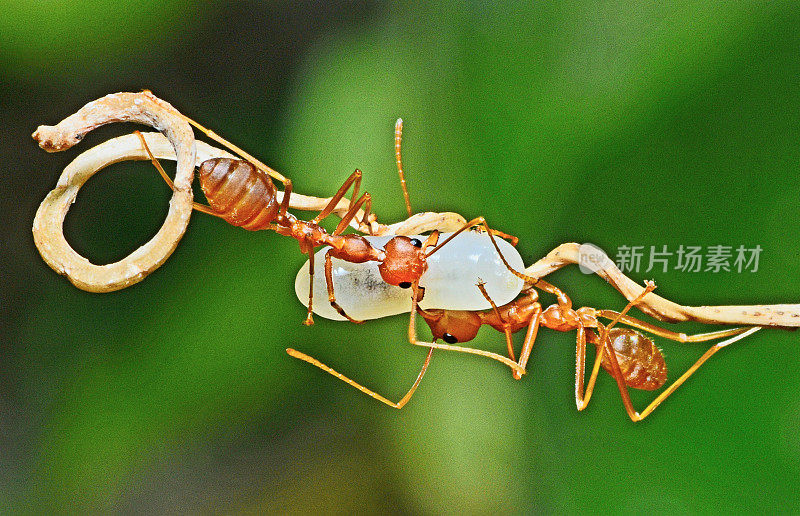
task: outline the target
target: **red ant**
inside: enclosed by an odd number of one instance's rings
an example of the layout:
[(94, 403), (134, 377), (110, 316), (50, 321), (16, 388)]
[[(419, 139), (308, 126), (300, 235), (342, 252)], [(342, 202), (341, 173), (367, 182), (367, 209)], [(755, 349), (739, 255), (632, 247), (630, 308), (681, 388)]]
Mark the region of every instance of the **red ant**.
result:
[[(573, 309), (571, 300), (562, 290), (542, 280), (538, 280), (536, 286), (555, 295), (558, 302), (544, 309), (539, 302), (537, 291), (530, 286), (523, 292), (524, 296), (499, 308), (491, 299), (481, 282), (477, 286), (493, 308), (486, 311), (468, 311), (433, 309), (423, 310), (417, 306), (417, 295), (413, 295), (413, 309), (409, 326), (409, 338), (412, 343), (430, 348), (417, 379), (403, 398), (395, 403), (348, 378), (315, 359), (290, 348), (289, 354), (317, 366), (374, 398), (395, 408), (402, 408), (411, 398), (427, 369), (434, 349), (443, 349), (481, 355), (500, 361), (511, 367), (515, 379), (522, 379), (540, 326), (562, 331), (577, 330), (575, 399), (578, 410), (585, 409), (590, 400), (601, 365), (616, 379), (627, 414), (634, 421), (640, 421), (646, 417), (682, 384), (712, 355), (722, 348), (757, 331), (760, 327), (731, 329), (693, 335), (673, 332), (626, 315), (628, 311), (656, 287), (648, 281), (647, 288), (621, 311), (599, 310), (588, 307)], [(662, 353), (649, 338), (630, 328), (614, 328), (618, 322), (679, 342), (697, 342), (732, 337), (713, 346), (681, 376), (640, 413), (634, 410), (627, 387), (652, 391), (663, 386), (666, 381), (666, 366)], [(482, 325), (488, 325), (505, 334), (510, 359), (487, 351), (453, 345), (474, 339)], [(434, 342), (423, 342), (416, 339), (415, 313), (419, 313), (431, 329)], [(597, 345), (597, 354), (589, 382), (585, 384), (586, 341)], [(511, 334), (523, 329), (527, 328), (520, 355), (519, 361), (515, 361)], [(610, 319), (609, 325), (601, 324), (599, 318)], [(448, 344), (435, 343), (440, 338)]]
[[(618, 385), (626, 411), (633, 421), (639, 421), (648, 415), (671, 394), (712, 355), (721, 348), (754, 332), (759, 328), (737, 328), (693, 335), (673, 332), (626, 315), (627, 311), (655, 288), (654, 283), (648, 281), (646, 289), (620, 312), (609, 310), (598, 310), (588, 306), (573, 310), (570, 298), (557, 288), (548, 284), (556, 293), (557, 303), (543, 309), (538, 299), (538, 294), (532, 287), (525, 291), (524, 296), (502, 307), (497, 307), (480, 282), (477, 286), (493, 307), (488, 311), (478, 312), (416, 309), (431, 329), (434, 339), (441, 339), (451, 344), (473, 340), (481, 325), (488, 325), (505, 334), (509, 357), (515, 361), (511, 334), (527, 327), (519, 359), (516, 363), (521, 369), (513, 369), (514, 378), (520, 379), (530, 356), (539, 326), (561, 331), (577, 330), (575, 398), (578, 410), (583, 410), (589, 403), (600, 365), (614, 377)], [(700, 342), (730, 337), (738, 337), (717, 344), (708, 350), (699, 360), (640, 413), (634, 409), (628, 391), (628, 387), (645, 390), (656, 390), (663, 386), (667, 378), (667, 371), (662, 353), (652, 340), (631, 328), (613, 328), (619, 322), (655, 335), (683, 343)], [(598, 349), (593, 371), (584, 392), (584, 378), (587, 341), (596, 345)], [(603, 325), (598, 318), (610, 319), (611, 324)], [(544, 280), (539, 280), (537, 287), (543, 286)]]
[[(395, 236), (384, 245), (383, 249), (373, 247), (361, 234), (341, 234), (364, 207), (358, 226), (369, 231), (376, 217), (370, 215), (371, 197), (368, 192), (358, 197), (362, 174), (358, 169), (347, 179), (318, 215), (310, 221), (300, 220), (288, 212), (292, 182), (205, 127), (180, 114), (185, 120), (216, 141), (228, 147), (245, 159), (215, 158), (204, 161), (199, 168), (200, 185), (210, 206), (194, 203), (194, 209), (222, 218), (232, 225), (253, 231), (267, 229), (298, 240), (301, 252), (308, 255), (310, 279), (308, 311), (304, 324), (313, 325), (313, 304), (314, 248), (325, 245), (330, 247), (325, 256), (325, 273), (329, 302), (336, 311), (351, 322), (362, 323), (348, 315), (335, 300), (332, 272), (332, 257), (354, 263), (377, 261), (382, 279), (388, 284), (405, 288), (415, 286), (427, 269), (427, 258), (461, 232), (480, 223), (487, 231), (502, 260), (511, 272), (524, 279), (529, 279), (508, 265), (494, 240), (494, 234), (510, 239), (515, 244), (516, 238), (488, 228), (482, 217), (469, 222), (438, 245), (439, 232), (435, 230), (423, 241), (405, 236)], [(354, 190), (349, 208), (333, 232), (329, 234), (319, 223), (333, 212), (351, 186)], [(400, 146), (402, 131), (402, 120), (398, 120), (395, 129), (395, 145), (397, 165), (409, 215), (411, 211), (401, 161)], [(152, 162), (168, 185), (174, 189), (174, 185), (148, 147), (141, 133), (137, 133)], [(279, 202), (271, 176), (284, 184), (283, 200)], [(432, 246), (432, 251), (425, 253)]]

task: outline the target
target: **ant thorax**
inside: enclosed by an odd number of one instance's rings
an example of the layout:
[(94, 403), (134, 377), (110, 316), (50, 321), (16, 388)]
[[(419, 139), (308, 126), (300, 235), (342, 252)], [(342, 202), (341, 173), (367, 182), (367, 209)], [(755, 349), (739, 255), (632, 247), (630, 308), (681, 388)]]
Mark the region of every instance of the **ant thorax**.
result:
[[(428, 268), (420, 280), (420, 286), (426, 288), (420, 307), (425, 309), (483, 310), (491, 307), (477, 287), (478, 281), (484, 281), (487, 292), (498, 306), (507, 303), (518, 297), (524, 282), (505, 267), (486, 233), (469, 231), (460, 234), (427, 258)], [(385, 283), (380, 273), (378, 262), (373, 261), (360, 264), (334, 259), (332, 271), (333, 285), (337, 301), (350, 316), (360, 320), (371, 319), (408, 312), (411, 307), (411, 290)], [(345, 319), (327, 303), (327, 292), (324, 274), (324, 259), (327, 247), (315, 253), (314, 313), (326, 318), (336, 320)], [(517, 250), (506, 241), (496, 238), (497, 243), (509, 265), (519, 272), (524, 269), (523, 261)], [(295, 283), (296, 295), (306, 305), (308, 301), (309, 265), (308, 260), (298, 273)], [(367, 235), (366, 239), (375, 247), (382, 248), (393, 236), (374, 237)], [(443, 232), (439, 241), (443, 241), (451, 234)], [(413, 237), (424, 241), (426, 236)]]

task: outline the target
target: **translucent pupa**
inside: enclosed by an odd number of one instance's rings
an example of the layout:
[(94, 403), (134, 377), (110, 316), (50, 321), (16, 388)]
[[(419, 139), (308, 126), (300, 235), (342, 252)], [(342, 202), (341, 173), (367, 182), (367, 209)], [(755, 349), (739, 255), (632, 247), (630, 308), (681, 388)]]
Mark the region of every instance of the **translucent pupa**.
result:
[[(509, 270), (493, 245), (488, 234), (483, 231), (463, 231), (428, 258), (428, 269), (420, 279), (420, 286), (424, 288), (424, 295), (420, 305), (424, 309), (482, 310), (492, 307), (475, 286), (477, 282), (482, 281), (489, 295), (501, 304), (507, 303), (519, 296), (525, 282)], [(412, 308), (408, 290), (387, 283), (382, 279), (376, 262), (355, 263), (333, 259), (332, 277), (337, 301), (346, 312), (356, 319), (367, 320), (408, 312)], [(327, 295), (324, 273), (324, 256), (329, 248), (325, 247), (315, 254), (314, 299), (325, 299)], [(495, 238), (495, 241), (508, 264), (518, 272), (524, 269), (523, 260), (515, 248), (505, 240)], [(309, 261), (306, 262), (296, 276), (295, 290), (297, 296), (307, 307), (309, 280)], [(333, 320), (345, 319), (326, 302), (313, 305), (314, 314)], [(392, 236), (366, 236), (373, 247), (382, 247)], [(452, 233), (443, 233), (439, 238), (446, 240)], [(425, 236), (410, 237), (425, 240)]]

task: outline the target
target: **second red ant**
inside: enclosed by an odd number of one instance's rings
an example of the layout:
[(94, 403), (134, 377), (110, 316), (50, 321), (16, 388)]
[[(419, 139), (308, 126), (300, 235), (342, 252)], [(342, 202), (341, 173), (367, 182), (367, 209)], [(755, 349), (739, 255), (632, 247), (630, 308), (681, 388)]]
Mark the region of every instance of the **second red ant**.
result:
[[(499, 307), (494, 304), (481, 283), (477, 286), (492, 306), (488, 311), (424, 310), (417, 306), (417, 295), (413, 295), (413, 306), (409, 326), (409, 338), (412, 343), (430, 348), (415, 382), (399, 402), (393, 402), (343, 375), (310, 356), (290, 348), (286, 351), (292, 356), (312, 364), (335, 376), (368, 395), (390, 406), (400, 409), (409, 401), (419, 385), (428, 367), (434, 349), (458, 351), (489, 357), (509, 365), (516, 380), (523, 377), (540, 326), (562, 331), (577, 330), (575, 399), (578, 410), (583, 410), (589, 403), (601, 365), (613, 376), (618, 386), (627, 413), (634, 422), (645, 418), (694, 373), (704, 362), (720, 349), (755, 332), (761, 328), (737, 328), (693, 335), (687, 335), (670, 331), (626, 315), (628, 311), (656, 287), (651, 281), (640, 296), (627, 304), (623, 311), (599, 310), (588, 307), (573, 309), (571, 299), (557, 288), (539, 279), (536, 287), (544, 287), (556, 294), (558, 302), (543, 309), (538, 300), (538, 293), (530, 286), (519, 299)], [(658, 336), (681, 342), (699, 342), (727, 338), (713, 346), (641, 412), (635, 411), (627, 388), (653, 390), (661, 388), (666, 381), (666, 365), (661, 352), (650, 339), (632, 328), (615, 328), (616, 323), (623, 323)], [(482, 325), (487, 325), (505, 334), (509, 359), (487, 351), (454, 345), (474, 339)], [(415, 313), (421, 315), (432, 331), (433, 343), (416, 340)], [(597, 354), (589, 381), (585, 383), (586, 342), (596, 344)], [(511, 334), (526, 329), (519, 360), (515, 360)], [(610, 323), (605, 325), (600, 322), (600, 318), (610, 319)], [(435, 343), (440, 338), (448, 344)]]

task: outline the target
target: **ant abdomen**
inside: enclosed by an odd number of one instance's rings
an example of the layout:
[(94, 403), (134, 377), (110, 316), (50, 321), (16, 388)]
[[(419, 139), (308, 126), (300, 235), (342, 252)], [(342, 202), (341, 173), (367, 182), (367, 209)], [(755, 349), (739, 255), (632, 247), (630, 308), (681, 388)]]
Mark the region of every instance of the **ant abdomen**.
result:
[[(666, 380), (667, 374), (666, 365), (662, 353), (652, 340), (634, 330), (626, 328), (612, 328), (609, 332), (609, 338), (616, 353), (616, 357), (626, 384), (630, 387), (645, 390), (654, 390), (662, 387)], [(605, 357), (602, 362), (602, 366), (613, 375), (610, 362)]]
[(203, 162), (199, 169), (200, 185), (214, 211), (230, 224), (249, 230), (265, 229), (275, 218), (280, 207), (276, 197), (276, 188), (269, 177), (258, 172), (255, 166), (246, 161), (226, 158), (213, 158)]

